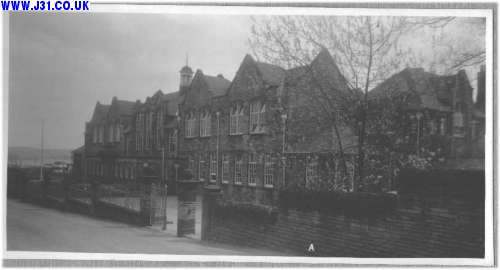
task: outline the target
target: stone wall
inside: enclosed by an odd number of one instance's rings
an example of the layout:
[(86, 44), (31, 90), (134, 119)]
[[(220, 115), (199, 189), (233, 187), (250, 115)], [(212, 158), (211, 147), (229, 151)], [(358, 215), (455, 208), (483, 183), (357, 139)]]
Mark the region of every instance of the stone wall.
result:
[(275, 218), (270, 219), (265, 214), (261, 217), (240, 215), (224, 215), (223, 202), (220, 198), (210, 206), (215, 209), (209, 218), (210, 229), (206, 231), (204, 239), (212, 241), (272, 249), (299, 255), (305, 255), (310, 244), (314, 243), (316, 256), (355, 257), (472, 257), (479, 258), (484, 256), (484, 180), (474, 178), (459, 187), (450, 188), (447, 181), (435, 189), (412, 189), (416, 192), (404, 192), (399, 195), (396, 209), (382, 216), (370, 217), (351, 217), (337, 213), (278, 208)]

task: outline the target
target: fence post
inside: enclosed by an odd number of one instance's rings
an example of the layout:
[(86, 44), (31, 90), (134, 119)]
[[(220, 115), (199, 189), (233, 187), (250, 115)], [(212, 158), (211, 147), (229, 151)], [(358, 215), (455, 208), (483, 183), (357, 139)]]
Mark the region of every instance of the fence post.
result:
[(212, 228), (212, 220), (214, 215), (214, 211), (215, 205), (217, 200), (220, 195), (221, 190), (219, 186), (215, 185), (210, 185), (205, 187), (203, 191), (202, 208), (201, 232), (201, 240), (208, 240), (209, 238), (208, 236)]

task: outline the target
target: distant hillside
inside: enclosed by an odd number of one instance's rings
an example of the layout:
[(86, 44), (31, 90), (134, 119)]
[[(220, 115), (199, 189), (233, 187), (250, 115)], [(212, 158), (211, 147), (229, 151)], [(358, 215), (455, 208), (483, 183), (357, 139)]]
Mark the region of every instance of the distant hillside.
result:
[[(8, 158), (8, 163), (13, 163), (25, 165), (39, 165), (40, 161), (40, 149), (32, 147), (9, 147)], [(71, 149), (44, 149), (44, 163), (52, 163), (56, 161), (62, 161), (71, 162)]]

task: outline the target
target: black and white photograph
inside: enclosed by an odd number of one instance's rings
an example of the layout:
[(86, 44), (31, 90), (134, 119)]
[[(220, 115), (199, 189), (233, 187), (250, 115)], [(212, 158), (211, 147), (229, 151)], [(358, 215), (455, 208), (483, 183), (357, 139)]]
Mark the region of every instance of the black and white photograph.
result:
[[(496, 77), (496, 3), (487, 4), (385, 5), (353, 4), (267, 4), (129, 4), (89, 2), (87, 10), (58, 1), (13, 1), (3, 1), (3, 191), (3, 266), (133, 266), (249, 266), (421, 265), (492, 266), (495, 262), (497, 185), (494, 180), (497, 130), (493, 113), (497, 110)], [(31, 3), (30, 11), (20, 10)], [(19, 3), (19, 10), (9, 11)]]

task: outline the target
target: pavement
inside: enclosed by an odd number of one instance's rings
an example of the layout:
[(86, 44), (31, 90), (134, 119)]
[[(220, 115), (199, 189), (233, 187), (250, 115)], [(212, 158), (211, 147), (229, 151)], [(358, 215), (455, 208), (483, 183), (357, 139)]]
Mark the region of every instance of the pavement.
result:
[(82, 215), (42, 207), (9, 199), (7, 199), (7, 251), (76, 252), (108, 253), (172, 254), (177, 255), (236, 255), (275, 256), (287, 255), (274, 251), (207, 242), (194, 239), (176, 237), (172, 230), (162, 231), (156, 227), (138, 227), (121, 223), (97, 219)]

